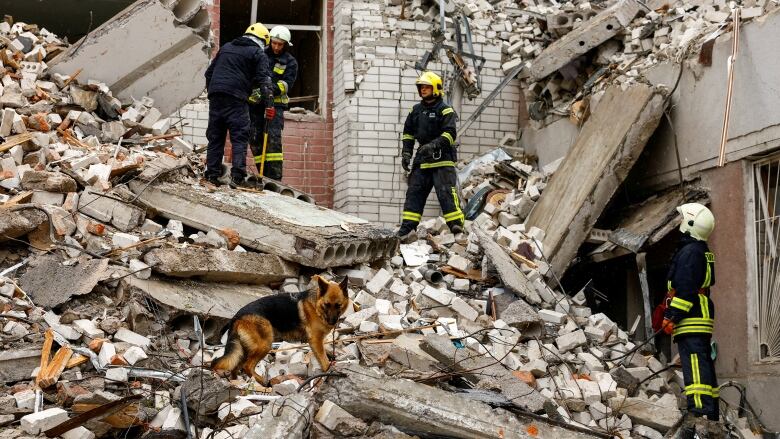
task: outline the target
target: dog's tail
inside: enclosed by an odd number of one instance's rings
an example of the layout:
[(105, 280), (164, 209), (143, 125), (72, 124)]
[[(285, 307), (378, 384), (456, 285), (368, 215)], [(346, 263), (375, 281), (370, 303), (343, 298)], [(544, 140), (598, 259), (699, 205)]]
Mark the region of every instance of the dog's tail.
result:
[(245, 356), (245, 353), (238, 335), (233, 327), (233, 321), (230, 326), (224, 355), (212, 361), (211, 366), (212, 370), (219, 372), (228, 372), (232, 375), (242, 362)]

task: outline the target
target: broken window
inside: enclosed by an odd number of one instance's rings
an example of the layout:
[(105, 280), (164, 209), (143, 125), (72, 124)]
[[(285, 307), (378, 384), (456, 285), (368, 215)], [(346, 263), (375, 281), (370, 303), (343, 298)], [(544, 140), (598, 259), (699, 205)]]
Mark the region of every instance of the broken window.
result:
[(754, 165), (755, 207), (754, 225), (756, 249), (757, 313), (758, 322), (759, 352), (760, 359), (773, 359), (780, 358), (780, 261), (778, 243), (780, 239), (780, 213), (777, 209), (780, 198), (780, 155), (758, 162)]
[(291, 99), (290, 106), (304, 107), (309, 110), (321, 113), (326, 101), (326, 83), (327, 73), (325, 64), (321, 65), (320, 60), (326, 59), (326, 35), (323, 31), (324, 13), (325, 9), (322, 0), (299, 0), (291, 2), (284, 0), (240, 0), (235, 2), (222, 2), (220, 12), (220, 43), (223, 44), (241, 35), (250, 23), (261, 22), (270, 29), (276, 25), (284, 25), (290, 29), (292, 36), (292, 46), (288, 49), (298, 62), (299, 68), (297, 81), (288, 93)]

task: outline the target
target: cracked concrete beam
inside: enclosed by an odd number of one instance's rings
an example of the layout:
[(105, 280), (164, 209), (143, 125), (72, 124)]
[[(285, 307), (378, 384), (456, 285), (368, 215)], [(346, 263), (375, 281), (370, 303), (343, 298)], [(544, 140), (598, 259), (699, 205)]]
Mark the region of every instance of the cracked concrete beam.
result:
[(605, 10), (554, 42), (546, 48), (533, 60), (529, 72), (534, 81), (542, 79), (553, 73), (579, 56), (598, 46), (615, 35), (625, 26), (630, 23), (634, 16), (638, 13), (640, 6), (635, 0), (622, 0)]
[(385, 376), (358, 365), (346, 365), (337, 369), (347, 375), (342, 378), (330, 378), (318, 394), (318, 398), (330, 400), (354, 416), (370, 421), (376, 420), (396, 427), (409, 434), (442, 436), (458, 438), (487, 438), (524, 439), (533, 437), (567, 439), (582, 439), (596, 437), (586, 433), (570, 430), (544, 423), (539, 420), (518, 416), (502, 409), (495, 409), (484, 403), (409, 380)]
[(82, 68), (81, 78), (95, 79), (107, 84), (117, 98), (124, 99), (152, 96), (156, 107), (165, 115), (171, 114), (204, 90), (205, 82), (203, 75), (210, 61), (208, 40), (203, 37), (203, 30), (208, 23), (208, 15), (202, 7), (200, 0), (182, 1), (171, 10), (158, 0), (139, 0), (93, 31), (49, 63), (51, 72), (69, 75)]
[(171, 277), (188, 278), (196, 277), (208, 281), (264, 285), (282, 281), (287, 278), (298, 278), (298, 267), (294, 264), (286, 261), (275, 255), (233, 251), (190, 246), (185, 248), (161, 248), (152, 250), (144, 256), (144, 261), (152, 267), (154, 271)]
[(547, 232), (543, 241), (544, 252), (554, 273), (561, 276), (575, 257), (580, 246), (584, 242), (612, 196), (630, 171), (660, 121), (664, 107), (664, 94), (658, 89), (637, 83), (623, 91), (619, 85), (608, 88), (554, 175), (526, 221), (526, 227), (539, 227)]
[(212, 192), (201, 186), (175, 182), (155, 182), (146, 189), (146, 182), (134, 181), (129, 184), (131, 190), (139, 195), (139, 201), (151, 207), (164, 217), (181, 221), (185, 224), (203, 231), (231, 228), (239, 233), (241, 245), (310, 267), (323, 268), (348, 265), (392, 257), (397, 249), (398, 241), (391, 230), (380, 228), (365, 220), (269, 191), (259, 193), (226, 189)]

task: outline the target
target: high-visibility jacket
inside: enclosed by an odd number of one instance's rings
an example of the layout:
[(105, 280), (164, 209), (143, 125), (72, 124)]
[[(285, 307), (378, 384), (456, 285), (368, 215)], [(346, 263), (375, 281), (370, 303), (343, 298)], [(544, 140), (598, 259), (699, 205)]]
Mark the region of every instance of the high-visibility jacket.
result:
[(287, 108), (289, 103), (288, 93), (293, 86), (297, 78), (298, 68), (297, 60), (286, 50), (277, 56), (270, 46), (264, 51), (268, 58), (271, 74), (272, 86), (274, 98), (274, 106), (277, 107)]
[(672, 298), (663, 316), (674, 322), (673, 337), (692, 335), (698, 335), (711, 336), (714, 328), (715, 310), (714, 305), (710, 297), (710, 288), (715, 282), (715, 256), (709, 249), (706, 242), (697, 240), (688, 235), (684, 235), (670, 265), (667, 282)]
[(431, 103), (421, 102), (413, 106), (405, 121), (402, 140), (404, 154), (411, 156), (414, 149), (415, 139), (421, 146), (430, 143), (436, 147), (430, 154), (422, 154), (418, 151), (414, 158), (413, 167), (424, 169), (442, 167), (454, 167), (457, 157), (455, 146), (457, 116), (454, 110), (439, 97)]

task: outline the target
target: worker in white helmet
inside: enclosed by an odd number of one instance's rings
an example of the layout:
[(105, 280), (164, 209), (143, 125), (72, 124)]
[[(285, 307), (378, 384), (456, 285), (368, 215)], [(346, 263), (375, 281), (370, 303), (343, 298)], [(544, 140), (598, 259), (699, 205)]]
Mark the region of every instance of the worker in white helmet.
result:
[(672, 260), (667, 279), (668, 289), (668, 305), (664, 312), (663, 331), (672, 337), (678, 348), (685, 386), (684, 391), (687, 398), (688, 413), (681, 438), (694, 438), (696, 427), (706, 428), (705, 432), (698, 431), (699, 437), (709, 437), (707, 431), (714, 431), (713, 425), (719, 420), (719, 390), (712, 355), (711, 343), (715, 316), (714, 304), (710, 297), (710, 287), (715, 284), (715, 259), (706, 242), (714, 228), (714, 216), (706, 206), (698, 203), (687, 203), (676, 208), (682, 217), (679, 229), (682, 234), (678, 248)]
[[(250, 113), (251, 117), (252, 135), (249, 142), (253, 152), (255, 163), (258, 169), (263, 171), (263, 176), (280, 181), (283, 176), (283, 154), (282, 133), (284, 125), (284, 112), (289, 106), (289, 90), (293, 87), (298, 71), (298, 63), (288, 50), (292, 44), (290, 30), (283, 26), (274, 26), (270, 32), (270, 44), (265, 50), (269, 62), (273, 91), (273, 107), (267, 109), (262, 101), (255, 103), (250, 97), (250, 103), (253, 103)], [(268, 119), (268, 113), (274, 116)], [(267, 142), (264, 149), (263, 142)], [(265, 135), (267, 127), (267, 140)]]

